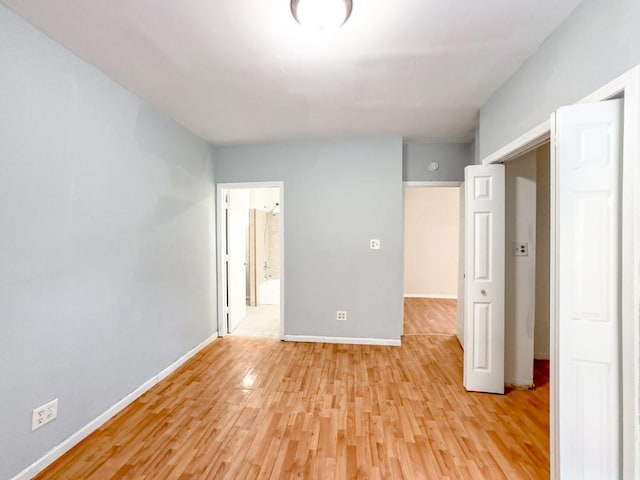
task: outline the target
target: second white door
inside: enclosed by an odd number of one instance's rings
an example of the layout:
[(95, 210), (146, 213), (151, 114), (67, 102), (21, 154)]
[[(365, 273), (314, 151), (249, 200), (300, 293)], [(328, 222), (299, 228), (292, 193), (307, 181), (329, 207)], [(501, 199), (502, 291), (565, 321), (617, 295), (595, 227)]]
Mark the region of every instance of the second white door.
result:
[(492, 393), (504, 393), (504, 330), (505, 248), (505, 165), (474, 165), (465, 168), (465, 247), (464, 364), (464, 385), (467, 390)]

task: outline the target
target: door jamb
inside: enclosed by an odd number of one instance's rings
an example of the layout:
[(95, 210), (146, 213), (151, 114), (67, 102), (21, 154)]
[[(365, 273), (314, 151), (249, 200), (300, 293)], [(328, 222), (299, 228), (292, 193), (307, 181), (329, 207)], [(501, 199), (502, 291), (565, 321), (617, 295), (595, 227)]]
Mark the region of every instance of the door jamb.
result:
[(429, 187), (433, 188), (440, 187), (459, 187), (465, 182), (462, 180), (458, 181), (403, 181), (403, 187)]
[[(576, 103), (595, 103), (624, 95), (624, 110), (622, 175), (621, 318), (621, 337), (622, 459), (622, 473), (624, 478), (640, 478), (640, 278), (640, 76), (640, 64)], [(557, 392), (557, 305), (555, 245), (556, 234), (555, 221), (555, 150), (552, 145), (551, 152), (551, 293), (550, 329), (551, 333), (550, 405), (551, 441), (550, 453), (552, 478), (559, 478), (556, 412), (558, 403)], [(552, 117), (483, 159), (481, 164), (504, 163), (532, 150), (551, 139), (551, 132), (555, 130), (554, 118)]]
[[(403, 181), (403, 239), (402, 258), (403, 266), (405, 261), (404, 240), (404, 234), (405, 228), (404, 221), (406, 220), (405, 203), (405, 196), (407, 188), (419, 187), (434, 188), (461, 187), (464, 183), (464, 181), (432, 181), (429, 180), (425, 181)], [(405, 335), (404, 329), (405, 327), (404, 316), (403, 312), (402, 335)], [(403, 278), (403, 293), (404, 291), (404, 276)], [(404, 298), (404, 292), (403, 294), (403, 300)]]
[(280, 227), (280, 338), (284, 340), (284, 328), (285, 324), (284, 311), (285, 272), (284, 229), (284, 182), (280, 181), (271, 182), (217, 183), (216, 188), (216, 218), (217, 234), (216, 238), (217, 264), (217, 314), (218, 338), (228, 335), (225, 309), (226, 305), (225, 297), (227, 290), (227, 265), (225, 259), (226, 229), (224, 218), (226, 205), (224, 199), (224, 195), (228, 190), (237, 189), (279, 188)]

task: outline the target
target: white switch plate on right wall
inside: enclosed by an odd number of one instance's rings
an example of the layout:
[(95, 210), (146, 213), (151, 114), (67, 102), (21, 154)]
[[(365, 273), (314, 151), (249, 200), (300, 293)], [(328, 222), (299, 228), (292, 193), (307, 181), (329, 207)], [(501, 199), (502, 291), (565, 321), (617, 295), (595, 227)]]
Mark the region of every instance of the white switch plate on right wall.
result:
[(371, 239), (370, 242), (370, 249), (375, 250), (380, 249), (381, 247), (381, 243), (379, 239)]

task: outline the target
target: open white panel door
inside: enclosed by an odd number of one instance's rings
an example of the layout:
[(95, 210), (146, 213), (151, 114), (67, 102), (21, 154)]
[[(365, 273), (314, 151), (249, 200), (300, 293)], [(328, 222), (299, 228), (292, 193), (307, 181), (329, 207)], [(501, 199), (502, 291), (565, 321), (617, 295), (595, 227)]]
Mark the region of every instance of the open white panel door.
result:
[(228, 276), (227, 282), (228, 298), (228, 333), (231, 333), (246, 316), (247, 312), (247, 243), (250, 199), (248, 190), (232, 189), (228, 191), (227, 232), (228, 262), (227, 266)]
[(562, 479), (620, 479), (620, 322), (621, 194), (620, 187), (623, 105), (621, 99), (605, 102), (564, 107), (557, 111), (555, 120), (556, 200), (556, 261), (557, 271), (556, 312), (557, 379), (555, 384), (557, 434), (556, 471)]
[(500, 394), (504, 393), (504, 311), (505, 269), (505, 165), (476, 165), (465, 167), (465, 262), (464, 349), (464, 385), (467, 390)]

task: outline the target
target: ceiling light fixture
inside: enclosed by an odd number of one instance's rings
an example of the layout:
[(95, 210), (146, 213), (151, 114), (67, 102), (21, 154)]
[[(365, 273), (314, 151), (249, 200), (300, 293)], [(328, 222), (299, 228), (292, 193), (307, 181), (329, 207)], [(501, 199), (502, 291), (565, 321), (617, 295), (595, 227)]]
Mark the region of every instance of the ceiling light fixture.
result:
[(294, 17), (299, 24), (314, 30), (327, 31), (336, 30), (348, 20), (351, 14), (353, 7), (353, 0), (291, 0), (291, 10)]

